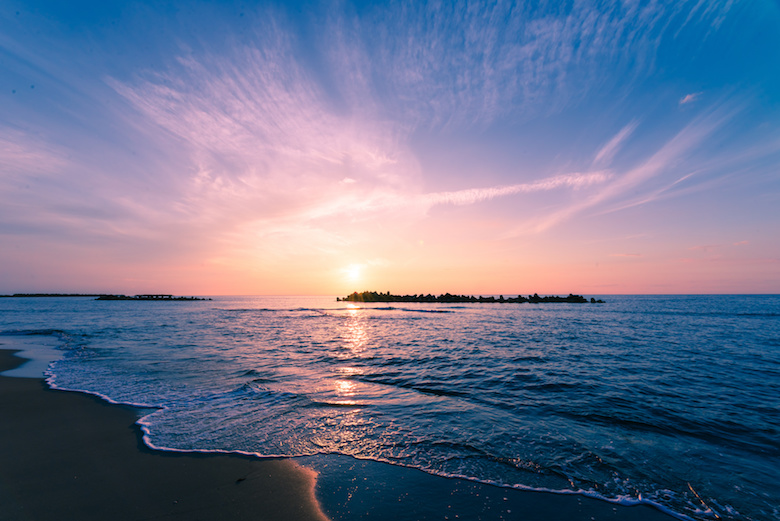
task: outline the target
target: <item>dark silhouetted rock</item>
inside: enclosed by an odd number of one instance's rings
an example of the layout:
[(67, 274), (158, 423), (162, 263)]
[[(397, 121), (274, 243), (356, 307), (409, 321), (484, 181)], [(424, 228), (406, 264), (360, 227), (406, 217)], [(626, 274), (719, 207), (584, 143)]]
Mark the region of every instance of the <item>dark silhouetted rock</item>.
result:
[[(361, 293), (355, 292), (343, 298), (337, 298), (337, 301), (351, 302), (380, 303), (405, 302), (410, 303), (529, 303), (588, 303), (587, 299), (582, 296), (571, 294), (565, 297), (555, 296), (549, 296), (541, 297), (536, 293), (526, 298), (520, 295), (513, 297), (506, 298), (501, 294), (498, 299), (494, 297), (455, 295), (447, 293), (438, 296), (428, 295), (392, 295), (389, 291), (385, 293), (370, 291), (365, 291)], [(604, 303), (604, 301), (591, 299), (591, 303)]]

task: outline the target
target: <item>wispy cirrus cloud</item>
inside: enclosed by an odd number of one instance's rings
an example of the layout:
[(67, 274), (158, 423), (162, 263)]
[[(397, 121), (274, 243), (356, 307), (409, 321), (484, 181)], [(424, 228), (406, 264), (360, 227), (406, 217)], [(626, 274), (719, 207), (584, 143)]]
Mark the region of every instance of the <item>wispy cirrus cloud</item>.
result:
[(462, 206), (473, 205), (499, 198), (517, 195), (551, 191), (565, 188), (576, 190), (606, 182), (613, 175), (608, 171), (596, 171), (598, 172), (564, 174), (543, 179), (528, 183), (440, 192), (421, 193), (416, 195), (390, 192), (378, 193), (371, 197), (358, 196), (349, 201), (347, 206), (342, 200), (336, 205), (332, 205), (323, 213), (319, 213), (318, 217), (341, 214), (345, 212), (354, 213), (359, 210), (364, 213), (383, 212), (392, 209), (400, 209), (406, 211), (413, 209), (423, 213), (438, 205), (449, 205)]
[[(735, 109), (715, 106), (711, 108), (686, 126), (647, 157), (634, 166), (620, 170), (613, 170), (613, 175), (608, 183), (565, 206), (546, 215), (534, 219), (513, 230), (510, 235), (541, 232), (561, 223), (584, 211), (600, 207), (599, 213), (615, 212), (630, 207), (652, 202), (663, 196), (667, 191), (694, 176), (691, 163), (706, 140), (723, 127), (735, 114)], [(624, 143), (626, 139), (637, 126), (634, 122), (622, 129), (595, 153), (594, 164), (605, 161), (607, 157), (611, 158)]]
[(457, 191), (426, 194), (419, 197), (418, 200), (426, 205), (431, 206), (441, 204), (468, 205), (490, 200), (500, 197), (552, 190), (560, 188), (568, 188), (577, 189), (603, 183), (613, 175), (607, 171), (598, 171), (585, 173), (575, 173), (560, 175), (534, 182), (494, 187), (469, 189)]
[[(362, 59), (362, 63), (377, 63), (369, 78), (375, 78), (372, 88), (391, 95), (398, 103), (393, 109), (401, 111), (412, 125), (446, 130), (459, 128), (464, 125), (485, 127), (498, 120), (518, 120), (542, 114), (552, 114), (576, 103), (604, 85), (607, 72), (631, 68), (631, 78), (639, 79), (652, 70), (659, 34), (666, 30), (663, 9), (658, 6), (636, 7), (577, 3), (569, 9), (539, 9), (528, 4), (519, 5), (489, 2), (479, 2), (469, 6), (453, 3), (421, 3), (403, 6), (391, 15), (380, 9), (374, 24), (347, 24), (372, 33), (356, 31), (346, 41), (377, 41), (375, 53)], [(354, 47), (346, 54), (354, 56)]]
[(695, 93), (691, 93), (686, 95), (679, 100), (679, 105), (683, 105), (691, 103), (696, 101), (700, 98), (703, 93), (701, 92), (697, 92)]
[(283, 49), (240, 48), (228, 61), (218, 56), (180, 58), (178, 71), (159, 74), (131, 85), (108, 79), (109, 83), (155, 124), (177, 137), (201, 160), (222, 164), (263, 174), (272, 173), (274, 163), (294, 162), (300, 165), (342, 165), (349, 162), (357, 163), (366, 171), (377, 171), (396, 162), (393, 136), (376, 127), (368, 128), (365, 121), (342, 114), (337, 114), (321, 90)]
[[(324, 80), (303, 65), (287, 32), (271, 27), (256, 43), (231, 48), (229, 55), (185, 54), (168, 71), (143, 74), (134, 81), (106, 80), (145, 117), (146, 132), (162, 132), (180, 144), (189, 163), (189, 180), (175, 207), (200, 222), (211, 221), (229, 229), (252, 220), (270, 227), (310, 231), (334, 216), (347, 215), (366, 220), (372, 213), (412, 207), (423, 214), (436, 204), (471, 205), (492, 199), (559, 189), (584, 190), (542, 217), (534, 218), (515, 229), (543, 231), (589, 208), (606, 203), (619, 206), (625, 195), (681, 161), (718, 125), (701, 121), (691, 124), (637, 166), (618, 172), (605, 169), (619, 152), (627, 147), (640, 123), (634, 118), (595, 151), (591, 165), (582, 172), (548, 177), (539, 180), (452, 191), (421, 191), (421, 179), (433, 180), (442, 173), (423, 170), (410, 147), (416, 129), (487, 125), (508, 113), (515, 115), (538, 102), (535, 96), (559, 95), (565, 83), (555, 83), (558, 72), (598, 57), (573, 56), (562, 41), (590, 34), (593, 25), (618, 23), (610, 13), (573, 12), (557, 30), (560, 19), (532, 22), (511, 19), (501, 23), (499, 13), (488, 8), (477, 19), (467, 12), (453, 11), (462, 32), (440, 29), (425, 33), (431, 20), (421, 17), (380, 49), (373, 49), (341, 19), (334, 37), (337, 47), (351, 51), (333, 54), (338, 79), (325, 89)], [(500, 37), (496, 27), (522, 26), (525, 43)], [(454, 33), (471, 43), (460, 52), (452, 52)], [(657, 188), (640, 190), (642, 204), (657, 197)], [(444, 7), (431, 12), (432, 19), (447, 24)], [(528, 70), (537, 70), (533, 80), (520, 80)], [(643, 37), (625, 34), (636, 46)], [(459, 69), (450, 55), (466, 62)], [(498, 65), (509, 54), (515, 61)], [(387, 80), (383, 88), (377, 87), (377, 78)], [(471, 30), (475, 27), (486, 28), (487, 34)], [(576, 16), (590, 19), (590, 26)]]
[[(461, 173), (473, 188), (453, 191), (437, 189), (448, 173), (423, 168), (411, 145), (419, 131), (439, 135), (462, 131), (480, 139), (479, 133), (501, 121), (517, 122), (560, 111), (603, 86), (608, 71), (632, 70), (624, 89), (652, 70), (659, 39), (667, 33), (669, 20), (662, 7), (578, 3), (566, 9), (483, 2), (468, 9), (461, 5), (400, 3), (367, 10), (358, 15), (337, 10), (313, 38), (321, 44), (325, 64), (316, 71), (301, 53), (297, 34), (280, 19), (258, 16), (255, 34), (214, 50), (183, 50), (164, 67), (118, 77), (104, 76), (106, 83), (130, 105), (123, 119), (166, 153), (169, 163), (154, 165), (155, 177), (174, 179), (164, 195), (167, 205), (133, 188), (123, 196), (118, 188), (127, 169), (118, 167), (110, 194), (88, 187), (86, 191), (138, 217), (136, 228), (121, 227), (127, 233), (149, 235), (140, 230), (151, 222), (162, 232), (197, 226), (215, 236), (229, 237), (249, 221), (275, 229), (324, 230), (333, 216), (357, 216), (363, 220), (396, 209), (422, 215), (436, 205), (474, 205), (494, 199), (557, 191), (567, 193), (533, 229), (543, 230), (599, 203), (616, 201), (674, 161), (675, 151), (663, 149), (638, 167), (620, 172), (606, 169), (633, 139), (639, 120), (633, 119), (596, 150), (591, 163), (582, 167), (530, 170), (488, 187), (475, 174)], [(9, 150), (6, 161), (27, 161), (22, 152)], [(693, 17), (716, 16), (717, 10), (706, 9)]]
[(593, 161), (593, 165), (598, 165), (609, 164), (619, 149), (630, 136), (636, 128), (638, 123), (634, 121), (623, 127), (612, 139), (611, 139), (597, 152)]
[(106, 81), (143, 115), (139, 123), (147, 134), (158, 134), (177, 148), (187, 178), (177, 203), (182, 212), (200, 221), (228, 227), (252, 220), (299, 218), (326, 213), (329, 206), (337, 207), (355, 194), (376, 191), (401, 191), (414, 180), (418, 168), (414, 159), (399, 138), (399, 129), (393, 124), (383, 126), (369, 115), (359, 112), (360, 100), (353, 100), (356, 106), (336, 106), (317, 80), (299, 62), (285, 33), (269, 32), (257, 46), (235, 47), (229, 57), (206, 54), (181, 58), (169, 71), (147, 75), (134, 82)]
[[(341, 28), (334, 36), (349, 53), (337, 53), (344, 81), (335, 83), (340, 99), (323, 87), (322, 80), (303, 66), (287, 33), (271, 26), (255, 44), (232, 48), (229, 55), (186, 54), (166, 71), (143, 74), (131, 82), (107, 78), (107, 82), (142, 115), (144, 132), (177, 142), (189, 170), (187, 186), (174, 207), (203, 220), (235, 221), (278, 219), (318, 220), (334, 215), (413, 206), (421, 210), (439, 204), (469, 205), (496, 198), (562, 188), (577, 189), (606, 182), (611, 173), (601, 170), (548, 177), (541, 180), (465, 190), (422, 193), (419, 180), (426, 174), (430, 180), (440, 173), (423, 172), (409, 145), (421, 118), (434, 125), (447, 110), (466, 118), (460, 124), (494, 120), (500, 107), (526, 103), (517, 99), (515, 90), (477, 84), (484, 75), (463, 67), (461, 74), (471, 74), (459, 93), (444, 94), (433, 112), (420, 109), (442, 94), (456, 64), (439, 69), (437, 63), (452, 42), (435, 39), (453, 37), (445, 31), (431, 36), (433, 43), (421, 55), (409, 56), (423, 26), (416, 25), (413, 40), (395, 36), (404, 58), (387, 68), (396, 72), (388, 84), (395, 94), (389, 102), (371, 81), (369, 53), (376, 52), (386, 60), (396, 59), (383, 51), (373, 51), (355, 34)], [(472, 19), (468, 13), (457, 12), (471, 21), (457, 20), (477, 46), (491, 49), (491, 60), (499, 58), (505, 46), (518, 44), (499, 39), (501, 21), (497, 14)], [(541, 22), (531, 27), (532, 50), (516, 53), (515, 62), (500, 67), (501, 84), (516, 73), (544, 43), (536, 40), (561, 37)], [(607, 163), (625, 138), (629, 136), (636, 124), (629, 124), (598, 156), (599, 163)], [(493, 89), (494, 109), (473, 105), (485, 90)], [(471, 45), (462, 50), (468, 60), (489, 59), (472, 54)], [(491, 28), (493, 36), (484, 41), (477, 27)], [(541, 89), (547, 80), (537, 78), (541, 83), (534, 87), (525, 82), (523, 89)], [(478, 70), (498, 67), (486, 62)]]
[(59, 171), (68, 163), (66, 151), (39, 138), (21, 131), (0, 126), (0, 171), (4, 174), (2, 179), (7, 181), (11, 178), (33, 173), (39, 174), (44, 173), (53, 173)]

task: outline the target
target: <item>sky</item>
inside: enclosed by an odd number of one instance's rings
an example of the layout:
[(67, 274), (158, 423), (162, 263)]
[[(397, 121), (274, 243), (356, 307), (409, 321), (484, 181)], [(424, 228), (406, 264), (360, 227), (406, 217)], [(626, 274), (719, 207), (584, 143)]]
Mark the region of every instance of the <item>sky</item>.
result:
[(444, 2), (58, 2), (5, 0), (0, 8), (0, 293), (35, 292), (166, 293), (193, 295), (340, 295), (366, 290), (400, 293), (523, 294), (619, 294), (780, 293), (780, 3), (775, 0)]

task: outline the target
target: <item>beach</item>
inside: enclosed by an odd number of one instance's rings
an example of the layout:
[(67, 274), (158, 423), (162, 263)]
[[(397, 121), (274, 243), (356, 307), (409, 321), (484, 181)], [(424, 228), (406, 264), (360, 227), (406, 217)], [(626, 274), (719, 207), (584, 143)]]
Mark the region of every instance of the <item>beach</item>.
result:
[[(109, 404), (100, 398), (80, 393), (50, 390), (42, 379), (0, 377), (0, 408), (3, 418), (0, 428), (0, 497), (0, 521), (67, 519), (90, 520), (202, 519), (207, 520), (325, 520), (314, 496), (315, 474), (290, 460), (262, 459), (238, 455), (188, 454), (153, 451), (142, 444), (140, 428), (134, 425), (139, 413), (133, 408)], [(24, 361), (9, 350), (0, 350), (0, 371), (11, 369)]]
[[(0, 520), (97, 519), (131, 520), (164, 519), (242, 520), (409, 519), (606, 519), (641, 521), (668, 520), (672, 518), (646, 505), (628, 507), (576, 495), (566, 495), (508, 489), (465, 480), (438, 477), (413, 469), (343, 457), (333, 457), (320, 493), (331, 512), (328, 518), (315, 495), (317, 473), (289, 459), (265, 459), (235, 454), (209, 454), (156, 451), (144, 445), (140, 428), (135, 424), (140, 410), (131, 407), (111, 404), (98, 397), (82, 393), (53, 390), (40, 378), (0, 377), (0, 409), (4, 418), (0, 428), (0, 490), (3, 500), (0, 509)], [(0, 372), (12, 369), (25, 362), (12, 350), (0, 348)]]

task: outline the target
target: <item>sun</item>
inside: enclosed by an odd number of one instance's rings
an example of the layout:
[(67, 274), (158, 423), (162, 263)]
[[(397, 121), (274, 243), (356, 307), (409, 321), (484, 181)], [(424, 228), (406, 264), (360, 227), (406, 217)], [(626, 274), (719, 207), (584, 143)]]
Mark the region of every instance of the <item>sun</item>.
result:
[(343, 269), (343, 272), (347, 281), (351, 283), (358, 283), (361, 279), (363, 267), (359, 264), (351, 264)]

